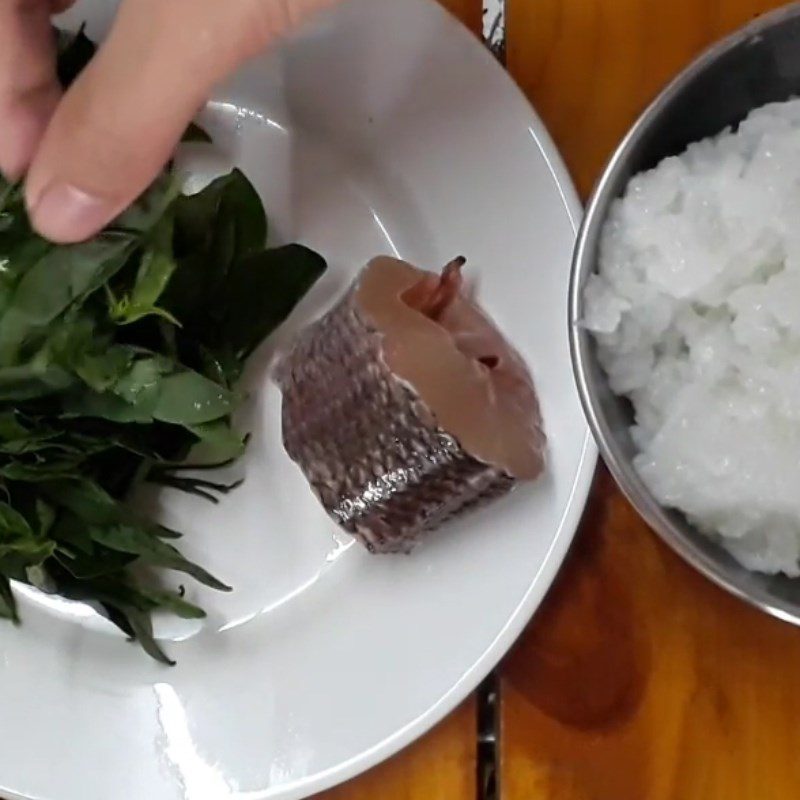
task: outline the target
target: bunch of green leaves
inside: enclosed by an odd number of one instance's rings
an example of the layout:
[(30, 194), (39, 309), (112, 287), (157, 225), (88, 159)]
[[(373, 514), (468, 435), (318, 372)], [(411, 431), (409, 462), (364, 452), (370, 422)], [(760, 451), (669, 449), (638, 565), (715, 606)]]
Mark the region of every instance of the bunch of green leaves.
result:
[[(35, 234), (27, 217), (21, 185), (0, 181), (0, 616), (19, 621), (11, 581), (25, 582), (50, 593), (91, 603), (156, 659), (171, 664), (153, 637), (151, 614), (159, 608), (189, 618), (204, 616), (202, 610), (184, 599), (183, 592), (163, 589), (145, 567), (171, 569), (221, 591), (229, 590), (224, 583), (182, 556), (174, 543), (181, 535), (140, 516), (125, 501), (137, 482), (151, 480), (213, 500), (232, 487), (188, 475), (181, 464), (195, 443), (204, 442), (212, 461), (227, 463), (242, 453), (245, 439), (232, 428), (231, 415), (240, 399), (235, 386), (248, 356), (286, 317), (326, 268), (322, 257), (297, 244), (266, 250), (267, 222), (260, 199), (246, 177), (236, 169), (190, 197), (180, 192), (179, 181), (167, 169), (130, 208), (96, 237), (78, 244), (57, 246)], [(60, 38), (59, 75), (68, 84), (91, 57), (94, 48), (83, 34)], [(196, 127), (187, 136), (204, 138)]]

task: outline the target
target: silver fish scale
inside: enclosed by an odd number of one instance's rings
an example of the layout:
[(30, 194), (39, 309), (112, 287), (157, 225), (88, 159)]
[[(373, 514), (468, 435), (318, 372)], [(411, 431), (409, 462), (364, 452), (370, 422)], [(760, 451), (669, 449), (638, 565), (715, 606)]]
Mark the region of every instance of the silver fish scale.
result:
[(288, 454), (297, 463), (330, 516), (374, 552), (409, 552), (424, 532), (434, 529), (447, 520), (509, 491), (516, 483), (510, 475), (470, 456), (453, 437), (439, 427), (431, 411), (409, 386), (391, 372), (382, 359), (381, 334), (365, 320), (358, 306), (353, 288), (335, 308), (303, 332), (291, 353), (282, 361), (277, 373), (283, 393), (283, 441)]

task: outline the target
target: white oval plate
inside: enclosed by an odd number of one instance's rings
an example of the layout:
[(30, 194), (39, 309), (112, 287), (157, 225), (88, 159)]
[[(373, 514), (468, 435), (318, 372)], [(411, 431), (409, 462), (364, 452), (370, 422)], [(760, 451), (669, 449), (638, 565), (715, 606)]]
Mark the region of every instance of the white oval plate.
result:
[[(24, 591), (21, 628), (0, 625), (0, 712), (5, 732), (0, 750), (0, 795), (43, 800), (211, 800), (304, 797), (353, 776), (410, 743), (466, 697), (512, 644), (542, 599), (565, 555), (583, 507), (596, 459), (573, 384), (567, 341), (567, 282), (579, 204), (565, 169), (543, 126), (513, 84), (479, 43), (430, 0), (356, 0), (324, 18), (272, 56), (251, 65), (220, 91), (202, 117), (224, 158), (240, 164), (262, 193), (278, 240), (299, 239), (326, 255), (332, 268), (274, 343), (259, 353), (247, 379), (255, 393), (246, 420), (254, 435), (243, 468), (247, 483), (217, 507), (178, 494), (159, 497), (167, 522), (188, 532), (183, 549), (236, 588), (229, 596), (190, 587), (190, 596), (210, 611), (204, 624), (158, 623), (176, 668), (160, 667), (88, 610)], [(410, 557), (372, 557), (336, 531), (281, 448), (278, 393), (268, 377), (272, 355), (298, 327), (329, 305), (368, 257), (392, 252), (433, 269), (464, 253), (482, 299), (533, 367), (550, 442), (549, 472), (540, 482), (434, 535)], [(114, 11), (108, 0), (84, 1), (65, 18), (71, 26), (86, 19), (91, 36), (102, 36)], [(196, 151), (188, 156), (196, 169), (208, 171), (214, 162)]]

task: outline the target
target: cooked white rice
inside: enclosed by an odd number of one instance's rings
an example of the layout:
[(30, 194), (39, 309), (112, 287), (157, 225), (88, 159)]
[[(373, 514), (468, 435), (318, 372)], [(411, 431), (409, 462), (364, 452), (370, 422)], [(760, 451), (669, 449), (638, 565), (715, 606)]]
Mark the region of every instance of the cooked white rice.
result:
[(682, 155), (665, 159), (655, 169), (632, 178), (624, 198), (615, 202), (602, 235), (598, 273), (587, 283), (584, 324), (597, 336), (600, 358), (615, 393), (629, 397), (635, 409), (633, 436), (640, 452), (634, 463), (659, 502), (682, 510), (700, 529), (718, 536), (744, 565), (754, 570), (800, 576), (800, 99), (755, 109), (737, 129), (693, 144)]

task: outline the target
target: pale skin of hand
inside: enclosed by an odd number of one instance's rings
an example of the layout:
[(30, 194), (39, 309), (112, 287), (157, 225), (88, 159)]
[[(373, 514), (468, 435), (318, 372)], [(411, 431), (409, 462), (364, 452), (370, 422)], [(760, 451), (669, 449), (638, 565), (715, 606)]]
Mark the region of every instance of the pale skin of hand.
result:
[(240, 66), (335, 0), (123, 0), (112, 30), (93, 61), (64, 95), (57, 82), (51, 16), (69, 7), (74, 0), (0, 0), (0, 171), (10, 180), (25, 178), (26, 200), (34, 227), (45, 237), (60, 243), (78, 242), (95, 234), (136, 198), (153, 180), (171, 156), (182, 133), (218, 83)]

